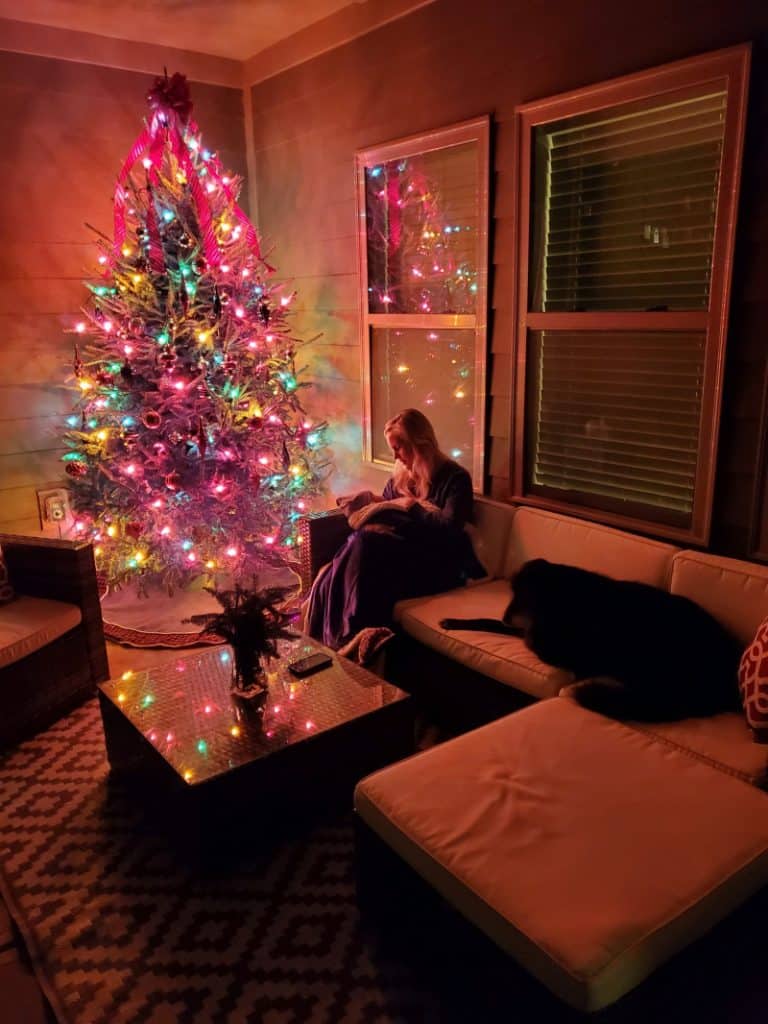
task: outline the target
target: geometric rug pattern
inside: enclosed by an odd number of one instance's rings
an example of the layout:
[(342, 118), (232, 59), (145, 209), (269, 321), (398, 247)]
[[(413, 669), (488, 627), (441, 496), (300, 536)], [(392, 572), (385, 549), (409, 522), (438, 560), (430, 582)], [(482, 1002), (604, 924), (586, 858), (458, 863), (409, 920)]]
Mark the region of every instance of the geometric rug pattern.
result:
[(95, 699), (0, 759), (0, 888), (27, 945), (37, 976), (58, 1020), (67, 1024), (306, 1024), (445, 1021), (450, 1015), (435, 993), (407, 964), (379, 959), (364, 939), (355, 903), (352, 823), (350, 814), (274, 845), (270, 851), (248, 855), (232, 869), (200, 874), (180, 863), (158, 830), (148, 828), (129, 793), (110, 782), (98, 707)]

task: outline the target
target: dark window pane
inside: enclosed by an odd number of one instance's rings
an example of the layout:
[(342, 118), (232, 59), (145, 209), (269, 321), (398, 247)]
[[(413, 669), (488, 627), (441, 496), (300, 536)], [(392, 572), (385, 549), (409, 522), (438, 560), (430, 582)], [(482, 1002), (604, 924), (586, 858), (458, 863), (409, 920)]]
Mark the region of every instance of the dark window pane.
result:
[(687, 91), (582, 115), (537, 127), (534, 132), (532, 248), (530, 308), (537, 311), (702, 310), (708, 307), (713, 243), (727, 92), (710, 84), (694, 93)]

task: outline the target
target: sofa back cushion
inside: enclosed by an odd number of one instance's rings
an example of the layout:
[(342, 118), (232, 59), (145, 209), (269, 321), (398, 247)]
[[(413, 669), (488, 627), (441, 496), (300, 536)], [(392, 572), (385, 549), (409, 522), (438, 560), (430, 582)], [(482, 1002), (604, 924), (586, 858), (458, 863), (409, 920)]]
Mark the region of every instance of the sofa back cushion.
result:
[(511, 526), (517, 509), (513, 506), (477, 496), (474, 503), (474, 522), (469, 530), (476, 556), (486, 570), (489, 577), (496, 578), (503, 575), (506, 554)]
[(534, 508), (518, 508), (514, 516), (505, 562), (504, 575), (511, 575), (527, 560), (541, 557), (553, 562), (564, 563), (619, 579), (628, 579), (666, 588), (673, 556), (679, 549), (672, 545), (652, 540), (599, 524)]
[(673, 560), (670, 588), (672, 592), (692, 599), (712, 615), (736, 636), (745, 647), (752, 641), (759, 625), (768, 615), (768, 566), (689, 550), (677, 552)]

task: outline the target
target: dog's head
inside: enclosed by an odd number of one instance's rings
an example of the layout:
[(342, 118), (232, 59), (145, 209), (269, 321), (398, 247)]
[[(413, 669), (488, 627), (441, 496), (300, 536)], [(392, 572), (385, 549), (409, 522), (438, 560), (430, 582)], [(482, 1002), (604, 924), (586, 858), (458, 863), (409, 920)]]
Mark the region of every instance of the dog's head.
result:
[(546, 560), (541, 558), (526, 561), (510, 579), (512, 598), (503, 616), (504, 624), (527, 627), (536, 612), (543, 595), (546, 595), (550, 580), (552, 564)]

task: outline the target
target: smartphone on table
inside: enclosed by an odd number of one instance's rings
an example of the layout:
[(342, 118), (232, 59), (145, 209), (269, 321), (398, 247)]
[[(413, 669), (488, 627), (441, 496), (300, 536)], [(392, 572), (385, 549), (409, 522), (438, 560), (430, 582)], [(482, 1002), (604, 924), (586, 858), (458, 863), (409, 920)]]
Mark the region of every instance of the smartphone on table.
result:
[(331, 665), (333, 660), (329, 655), (323, 652), (317, 652), (288, 664), (288, 670), (295, 676), (300, 677), (305, 677), (315, 673)]

